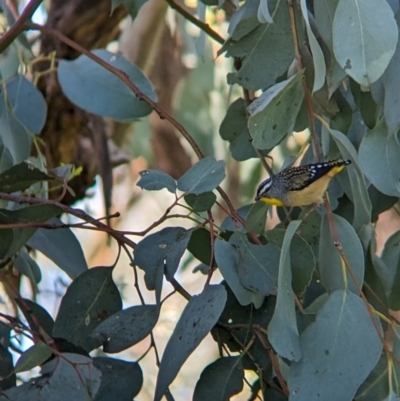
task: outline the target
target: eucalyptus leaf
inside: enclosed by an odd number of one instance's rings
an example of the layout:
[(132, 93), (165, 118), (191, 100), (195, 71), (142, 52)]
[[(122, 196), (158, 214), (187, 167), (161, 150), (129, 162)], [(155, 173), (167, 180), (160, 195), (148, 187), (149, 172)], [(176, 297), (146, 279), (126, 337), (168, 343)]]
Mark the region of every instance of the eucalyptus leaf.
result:
[(182, 365), (193, 351), (210, 331), (216, 323), (222, 312), (225, 305), (227, 295), (223, 286), (219, 285), (209, 285), (204, 289), (202, 293), (191, 298), (185, 308), (167, 344), (162, 357), (158, 374), (154, 400), (160, 401), (179, 371)]
[[(238, 72), (228, 74), (228, 83), (232, 85), (236, 83), (250, 90), (264, 89), (274, 84), (278, 78), (286, 71), (293, 60), (294, 55), (292, 34), (290, 28), (289, 12), (287, 3), (282, 0), (268, 0), (268, 6), (273, 23), (267, 23), (254, 27), (254, 20), (250, 20), (244, 30), (245, 34), (241, 33), (235, 36), (239, 28), (239, 24), (234, 31), (231, 38), (227, 41), (223, 48), (229, 57), (240, 57), (244, 59)], [(255, 14), (255, 21), (258, 21)]]
[(319, 250), (319, 270), (321, 278), (321, 282), (329, 293), (340, 289), (349, 290), (357, 295), (363, 284), (365, 264), (364, 263), (364, 252), (359, 238), (350, 223), (342, 217), (335, 214), (331, 214), (341, 246), (352, 271), (357, 282), (355, 283), (339, 253), (338, 249), (335, 245), (335, 240), (332, 234), (327, 215), (323, 217), (321, 223)]
[(302, 334), (300, 339), (303, 356), (300, 360), (291, 363), (288, 382), (291, 400), (313, 400), (319, 398), (325, 401), (352, 400), (358, 388), (368, 376), (378, 361), (381, 354), (382, 344), (364, 304), (360, 297), (344, 290), (339, 290), (332, 293), (327, 301), (318, 312), (314, 323), (309, 326)]
[(300, 343), (296, 319), (294, 294), (291, 283), (292, 283), (291, 261), (290, 254), (290, 248), (293, 237), (302, 222), (294, 220), (290, 223), (286, 231), (282, 246), (279, 265), (278, 286), (279, 290), (278, 292), (275, 310), (274, 314), (268, 328), (268, 338), (275, 351), (281, 356), (292, 361), (298, 361), (302, 356), (302, 351)]
[(176, 189), (176, 183), (174, 179), (168, 174), (164, 172), (157, 170), (144, 170), (139, 173), (141, 178), (136, 185), (143, 189), (152, 191), (156, 190), (160, 190), (166, 188), (170, 193), (175, 193)]
[(112, 279), (113, 267), (105, 267), (101, 267), (91, 268), (77, 277), (68, 288), (62, 300), (54, 326), (53, 333), (54, 337), (60, 337), (80, 346), (88, 352), (101, 345), (101, 340), (90, 337), (93, 331), (103, 320), (122, 309), (122, 301), (118, 289)]
[(362, 85), (367, 87), (381, 77), (389, 63), (395, 51), (398, 38), (398, 28), (392, 10), (385, 0), (340, 0), (337, 6), (333, 23), (333, 47), (336, 59), (347, 74)]
[(258, 98), (250, 104), (248, 108), (250, 115), (248, 123), (249, 130), (252, 137), (254, 146), (260, 149), (268, 149), (272, 148), (280, 142), (287, 134), (292, 133), (296, 118), (302, 104), (303, 97), (302, 78), (304, 73), (300, 72), (294, 76), (271, 87)]
[(220, 358), (206, 367), (201, 374), (201, 376), (195, 387), (193, 397), (193, 401), (213, 400), (218, 401), (224, 401), (241, 391), (243, 387), (244, 371), (241, 365), (240, 357), (236, 356), (237, 357), (228, 357)]
[(202, 159), (193, 166), (178, 180), (177, 185), (178, 189), (183, 192), (197, 195), (206, 192), (212, 191), (221, 183), (225, 176), (225, 163), (222, 161), (217, 161), (211, 157), (207, 157)]
[[(85, 55), (81, 55), (76, 60), (60, 60), (58, 67), (58, 79), (62, 89), (67, 98), (79, 107), (91, 113), (121, 121), (130, 122), (147, 115), (152, 111), (151, 107), (144, 102), (139, 100), (129, 88), (115, 75)], [(156, 101), (156, 96), (150, 83), (140, 70), (134, 65), (119, 55), (103, 49), (92, 50), (94, 54), (114, 67), (124, 72), (129, 78), (140, 90), (154, 101)], [(96, 92), (96, 96), (92, 95)]]
[(326, 69), (324, 57), (323, 53), (311, 27), (308, 12), (306, 0), (301, 0), (300, 3), (301, 9), (306, 26), (307, 33), (309, 44), (311, 49), (314, 66), (314, 77), (313, 92), (318, 91), (324, 85), (325, 81)]

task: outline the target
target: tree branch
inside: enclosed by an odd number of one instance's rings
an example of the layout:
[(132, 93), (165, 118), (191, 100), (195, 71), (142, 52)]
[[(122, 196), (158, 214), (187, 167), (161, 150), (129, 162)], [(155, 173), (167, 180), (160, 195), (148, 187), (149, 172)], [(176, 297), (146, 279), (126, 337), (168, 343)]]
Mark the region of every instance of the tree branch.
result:
[(13, 24), (7, 32), (0, 38), (0, 53), (2, 53), (17, 37), (19, 35), (26, 29), (26, 23), (31, 20), (32, 16), (43, 1), (44, 0), (30, 0), (16, 21), (14, 25)]
[(221, 36), (206, 23), (205, 23), (194, 16), (186, 9), (182, 6), (174, 2), (174, 0), (166, 0), (170, 7), (176, 11), (183, 16), (183, 17), (191, 22), (200, 29), (213, 39), (222, 45), (225, 43), (225, 39)]

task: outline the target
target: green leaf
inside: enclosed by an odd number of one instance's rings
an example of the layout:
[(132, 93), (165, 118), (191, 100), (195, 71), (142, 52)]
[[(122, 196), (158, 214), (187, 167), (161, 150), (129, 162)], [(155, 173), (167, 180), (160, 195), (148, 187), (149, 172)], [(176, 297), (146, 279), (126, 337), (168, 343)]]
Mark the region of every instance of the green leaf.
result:
[(193, 401), (202, 401), (206, 400), (223, 401), (230, 399), (232, 396), (241, 392), (243, 388), (244, 371), (239, 356), (233, 356), (220, 358), (210, 364), (203, 370), (194, 390)]
[(149, 235), (137, 244), (134, 253), (134, 263), (145, 272), (145, 281), (147, 289), (156, 291), (156, 301), (159, 302), (161, 294), (162, 285), (162, 281), (164, 273), (164, 262), (166, 262), (166, 272), (167, 278), (173, 277), (179, 265), (180, 260), (183, 254), (186, 249), (193, 230), (187, 230), (181, 227), (167, 227), (156, 233)]
[(154, 400), (160, 401), (179, 371), (182, 365), (193, 351), (210, 331), (218, 320), (224, 308), (227, 296), (226, 292), (223, 286), (219, 285), (209, 285), (204, 289), (202, 293), (191, 298), (185, 308), (166, 346), (161, 361), (157, 381)]
[(264, 296), (259, 294), (259, 293), (246, 288), (241, 282), (239, 277), (237, 264), (238, 256), (237, 250), (230, 243), (216, 238), (215, 243), (215, 258), (220, 271), (225, 280), (241, 305), (248, 305), (253, 303), (257, 309), (263, 304)]
[(246, 235), (236, 232), (230, 238), (229, 243), (235, 250), (237, 254), (237, 261), (236, 266), (240, 282), (243, 286), (247, 289), (265, 296), (272, 295), (276, 295), (279, 265), (280, 251), (275, 245), (256, 245), (249, 242)]
[(314, 67), (314, 77), (313, 92), (317, 91), (322, 88), (325, 82), (326, 69), (324, 57), (323, 53), (319, 44), (311, 28), (309, 18), (306, 0), (301, 0), (300, 3), (301, 9), (306, 26), (307, 34), (312, 56)]
[(221, 123), (219, 130), (219, 134), (223, 140), (231, 141), (237, 138), (243, 134), (247, 129), (247, 119), (244, 99), (238, 98), (232, 103), (230, 105), (224, 118)]
[(186, 249), (197, 259), (201, 262), (208, 266), (210, 265), (211, 256), (211, 236), (210, 231), (202, 227), (193, 231)]
[(352, 164), (344, 169), (337, 177), (345, 191), (347, 196), (351, 199), (354, 205), (354, 214), (353, 225), (356, 230), (358, 230), (364, 225), (370, 223), (371, 217), (371, 204), (369, 199), (364, 177), (363, 172), (358, 164), (358, 159), (356, 150), (348, 138), (342, 133), (335, 130), (331, 130), (331, 134), (343, 158), (352, 160)]
[[(300, 296), (303, 295), (309, 284), (310, 284), (316, 263), (314, 254), (310, 246), (305, 239), (296, 233), (293, 237), (290, 247), (290, 257), (292, 273), (292, 287), (296, 295)], [(281, 248), (284, 240), (285, 230), (277, 228), (272, 230), (267, 231), (266, 234), (267, 240)]]
[(140, 366), (137, 362), (132, 362), (106, 357), (95, 357), (93, 360), (93, 364), (101, 373), (101, 384), (95, 399), (97, 401), (109, 401), (117, 399), (120, 401), (131, 401), (139, 392), (143, 384), (143, 375)]
[(4, 145), (10, 152), (13, 158), (14, 164), (19, 163), (26, 159), (30, 155), (31, 137), (34, 134), (38, 134), (43, 128), (47, 112), (47, 105), (40, 91), (29, 81), (23, 75), (18, 75), (3, 86), (3, 90), (0, 90), (0, 125), (2, 128), (0, 131), (0, 137)]
[(21, 355), (16, 363), (14, 370), (14, 373), (24, 372), (30, 370), (46, 361), (52, 354), (51, 348), (47, 344), (40, 342), (35, 344), (28, 349)]
[(33, 260), (24, 246), (18, 253), (14, 260), (14, 264), (17, 270), (22, 274), (29, 278), (31, 282), (34, 287), (40, 282), (41, 278), (41, 272), (39, 267), (35, 260)]
[(291, 363), (288, 382), (292, 401), (314, 400), (319, 399), (326, 401), (351, 400), (360, 385), (367, 377), (378, 361), (381, 354), (382, 344), (375, 330), (373, 323), (361, 298), (350, 292), (340, 290), (332, 293), (327, 301), (317, 314), (315, 322), (308, 327), (302, 334), (300, 339), (303, 355), (299, 361)]
[(326, 44), (332, 49), (333, 44), (332, 33), (332, 29), (334, 17), (339, 0), (326, 0), (324, 1), (318, 1), (314, 2), (315, 22), (319, 33)]
[(174, 193), (176, 192), (176, 183), (174, 179), (168, 174), (164, 172), (157, 170), (144, 170), (139, 173), (141, 178), (136, 185), (143, 189), (151, 191), (157, 191), (166, 188), (169, 192)]
[(379, 264), (380, 268), (377, 272), (383, 283), (388, 300), (388, 306), (393, 310), (400, 310), (400, 231), (398, 231), (386, 240), (384, 249), (381, 256), (383, 263)]
[(252, 232), (258, 235), (264, 233), (266, 221), (267, 213), (269, 209), (269, 205), (263, 202), (255, 202), (252, 206), (248, 214), (246, 222), (246, 229), (248, 232)]
[[(396, 49), (394, 55), (391, 60), (382, 77), (382, 81), (384, 89), (384, 99), (383, 103), (384, 107), (384, 116), (390, 133), (395, 133), (399, 129), (400, 123), (400, 119), (397, 106), (400, 101), (400, 79), (397, 68), (400, 63), (400, 44), (399, 39), (400, 35), (399, 33)], [(400, 15), (396, 14), (397, 27), (400, 25)]]
[(233, 40), (238, 41), (242, 38), (250, 33), (254, 29), (259, 26), (259, 23), (257, 15), (259, 6), (259, 0), (248, 0), (240, 7), (233, 13), (229, 23), (228, 32), (229, 35)]
[[(256, 325), (266, 330), (271, 319), (275, 305), (275, 297), (271, 296), (266, 298), (260, 307), (256, 310), (252, 304), (245, 306), (240, 305), (235, 296), (229, 287), (226, 282), (222, 282), (227, 292), (227, 300), (223, 311), (219, 319), (220, 322), (227, 326), (241, 325), (249, 329), (231, 331), (217, 325), (213, 329), (211, 333), (215, 341), (219, 344), (226, 344), (230, 351), (235, 352), (243, 350), (242, 346), (238, 344), (236, 340), (238, 339), (244, 347), (247, 347), (252, 339), (250, 330), (252, 326)], [(257, 370), (256, 364), (265, 371), (270, 370), (271, 366), (271, 362), (267, 353), (263, 352), (265, 348), (257, 337), (248, 351), (253, 355), (253, 361), (245, 354), (242, 355), (242, 364), (245, 369)], [(232, 335), (236, 336), (236, 339)]]
[(18, 71), (20, 63), (19, 57), (17, 49), (17, 46), (11, 45), (4, 50), (0, 55), (0, 77), (3, 82), (5, 82), (9, 80), (18, 74)]
[(355, 398), (356, 401), (370, 401), (383, 400), (387, 396), (389, 392), (388, 381), (388, 361), (385, 353), (382, 354), (378, 362), (370, 373), (367, 378), (359, 388), (357, 391)]
[(333, 45), (335, 56), (341, 67), (355, 80), (366, 87), (377, 80), (384, 72), (395, 51), (398, 38), (398, 32), (392, 9), (385, 0), (340, 0), (337, 7), (333, 23)]
[[(239, 230), (241, 232), (246, 232), (245, 229), (242, 225), (242, 224), (237, 221), (233, 221), (231, 217), (229, 216), (222, 221), (221, 228), (224, 231), (235, 231)], [(249, 213), (253, 205), (253, 203), (251, 204), (245, 205), (236, 210), (236, 213), (246, 221)]]
[[(250, 90), (264, 89), (274, 85), (278, 77), (282, 76), (286, 72), (294, 58), (294, 51), (292, 35), (290, 28), (289, 12), (287, 3), (283, 0), (269, 0), (269, 8), (274, 23), (261, 24), (255, 28), (256, 14), (255, 20), (250, 18), (241, 25), (237, 24), (230, 39), (226, 43), (223, 48), (229, 57), (239, 57), (244, 59), (238, 72), (234, 73), (228, 74), (228, 83), (231, 85), (236, 83)], [(255, 9), (255, 15), (258, 8), (258, 3)]]
[(111, 353), (115, 353), (120, 352), (141, 341), (149, 335), (157, 322), (159, 314), (159, 307), (156, 305), (137, 305), (117, 312), (101, 322), (95, 329), (91, 335), (93, 338), (100, 339), (103, 345), (104, 352)]
[[(1, 362), (0, 367), (0, 374), (2, 378), (0, 381), (0, 390), (6, 390), (16, 386), (16, 376), (13, 372), (14, 367), (13, 364), (13, 357), (11, 353), (8, 349), (8, 338), (5, 343), (1, 342), (0, 345), (0, 358)], [(8, 401), (7, 399), (0, 396), (0, 401)]]
[(367, 132), (362, 141), (359, 150), (359, 161), (363, 171), (367, 177), (378, 190), (387, 195), (400, 197), (400, 158), (398, 157), (400, 150), (400, 144), (395, 134), (390, 134), (383, 118), (378, 123), (375, 128)]
[[(147, 115), (152, 111), (151, 107), (144, 102), (139, 100), (129, 88), (115, 75), (84, 55), (80, 55), (77, 59), (71, 61), (65, 60), (60, 60), (58, 68), (58, 79), (64, 93), (68, 99), (79, 107), (88, 112), (117, 120), (126, 122), (133, 121), (139, 118)], [(150, 83), (140, 70), (134, 65), (119, 55), (110, 52), (104, 49), (98, 49), (91, 52), (116, 68), (123, 71), (140, 90), (154, 101), (156, 100), (156, 96)], [(96, 92), (96, 96), (92, 95)]]
[[(61, 228), (53, 230), (39, 228), (27, 242), (28, 246), (39, 251), (50, 259), (72, 279), (74, 279), (84, 272), (88, 270), (88, 267), (80, 243), (70, 228)], [(58, 218), (53, 218), (47, 221), (49, 224), (63, 224)]]
[(257, 157), (258, 156), (252, 143), (250, 135), (247, 126), (247, 118), (244, 100), (240, 97), (230, 105), (224, 118), (220, 126), (219, 131), (220, 135), (223, 140), (229, 141), (229, 148), (233, 158), (238, 161), (242, 161)]
[(225, 164), (223, 160), (217, 161), (212, 157), (207, 157), (202, 159), (189, 169), (177, 182), (177, 186), (180, 191), (197, 195), (206, 192), (212, 191), (221, 183), (225, 176)]
[(0, 192), (10, 193), (19, 191), (23, 191), (27, 189), (32, 185), (38, 182), (51, 180), (52, 178), (34, 166), (30, 163), (26, 162), (22, 162), (22, 163), (15, 165), (7, 170), (0, 174)]
[(290, 248), (293, 237), (302, 222), (294, 220), (290, 223), (286, 231), (282, 246), (279, 265), (278, 286), (278, 292), (275, 311), (268, 328), (268, 337), (271, 344), (275, 351), (281, 356), (292, 361), (297, 361), (302, 357), (302, 353), (297, 326), (296, 317), (294, 295), (291, 283), (292, 283)]
[(50, 315), (42, 306), (28, 299), (24, 299), (24, 301), (28, 306), (31, 310), (37, 321), (40, 325), (46, 332), (47, 334), (51, 336), (53, 332), (54, 322), (53, 318)]
[(355, 276), (358, 285), (357, 287), (346, 268), (337, 248), (335, 247), (327, 216), (323, 216), (321, 223), (319, 250), (319, 270), (321, 278), (321, 282), (329, 293), (340, 289), (349, 290), (356, 294), (360, 293), (357, 288), (361, 288), (363, 284), (365, 264), (364, 263), (364, 252), (359, 238), (350, 223), (342, 217), (332, 213), (333, 219), (339, 239), (345, 255)]
[(115, 8), (122, 4), (123, 5), (125, 6), (129, 13), (133, 21), (135, 19), (140, 9), (147, 1), (148, 0), (111, 0), (111, 14), (115, 9)]
[(260, 0), (260, 3), (257, 14), (257, 17), (260, 23), (273, 23), (273, 21), (268, 8), (268, 0)]
[(63, 338), (83, 348), (88, 352), (101, 345), (100, 339), (93, 339), (90, 335), (99, 324), (108, 317), (122, 309), (122, 301), (118, 289), (112, 279), (112, 267), (96, 267), (84, 272), (72, 282), (62, 300), (57, 317), (55, 321), (53, 333), (54, 336)]
[(256, 148), (263, 149), (270, 149), (277, 145), (287, 134), (292, 133), (295, 122), (303, 100), (303, 95), (302, 82), (303, 72), (300, 72), (294, 76), (271, 87), (258, 98), (252, 102), (248, 108), (250, 115), (248, 126), (253, 140), (253, 144)]
[(185, 200), (188, 205), (195, 211), (199, 212), (203, 212), (211, 209), (217, 198), (215, 194), (212, 192), (206, 192), (198, 195), (193, 194), (189, 194), (184, 197)]

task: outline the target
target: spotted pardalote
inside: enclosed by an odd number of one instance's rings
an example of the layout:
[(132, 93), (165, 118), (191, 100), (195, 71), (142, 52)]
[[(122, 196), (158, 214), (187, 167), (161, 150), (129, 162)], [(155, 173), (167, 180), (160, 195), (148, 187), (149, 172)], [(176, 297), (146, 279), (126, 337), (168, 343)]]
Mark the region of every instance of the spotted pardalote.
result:
[(330, 161), (305, 165), (297, 167), (290, 167), (267, 179), (260, 184), (257, 190), (256, 201), (260, 200), (268, 204), (279, 206), (303, 206), (323, 203), (323, 196), (327, 189), (330, 181), (333, 177), (352, 162), (349, 160), (345, 160), (340, 159)]

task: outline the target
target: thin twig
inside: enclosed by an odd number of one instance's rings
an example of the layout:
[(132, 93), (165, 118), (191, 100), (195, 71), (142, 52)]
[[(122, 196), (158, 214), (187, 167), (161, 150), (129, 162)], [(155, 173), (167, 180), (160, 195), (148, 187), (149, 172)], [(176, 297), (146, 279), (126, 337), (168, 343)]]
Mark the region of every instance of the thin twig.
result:
[[(184, 127), (178, 121), (145, 94), (132, 82), (125, 72), (114, 67), (77, 43), (55, 29), (32, 23), (27, 23), (25, 28), (39, 30), (56, 37), (61, 41), (77, 51), (85, 55), (121, 79), (132, 91), (138, 99), (146, 103), (159, 115), (160, 119), (165, 119), (180, 132), (180, 133), (188, 142), (199, 159), (203, 159), (204, 155), (196, 142)], [(222, 188), (219, 185), (216, 189), (224, 200), (228, 207), (232, 216), (236, 214), (235, 210), (228, 196)]]
[(26, 28), (25, 24), (30, 21), (33, 15), (37, 9), (44, 0), (30, 0), (28, 4), (27, 4), (17, 20), (4, 35), (0, 37), (0, 54), (22, 33)]
[(83, 210), (79, 209), (72, 208), (59, 202), (55, 200), (44, 199), (13, 195), (6, 193), (0, 192), (0, 199), (2, 199), (21, 204), (25, 203), (28, 204), (44, 204), (57, 206), (59, 208), (64, 212), (70, 214), (83, 220), (91, 224), (96, 227), (101, 231), (103, 231), (109, 234), (116, 240), (119, 242), (124, 243), (132, 248), (136, 248), (136, 243), (123, 235), (119, 231), (115, 230), (84, 212)]
[(200, 29), (217, 42), (223, 45), (225, 43), (225, 39), (221, 36), (207, 24), (197, 18), (188, 10), (183, 6), (174, 2), (173, 0), (166, 0), (170, 7), (175, 10), (180, 14), (187, 20), (191, 22)]

